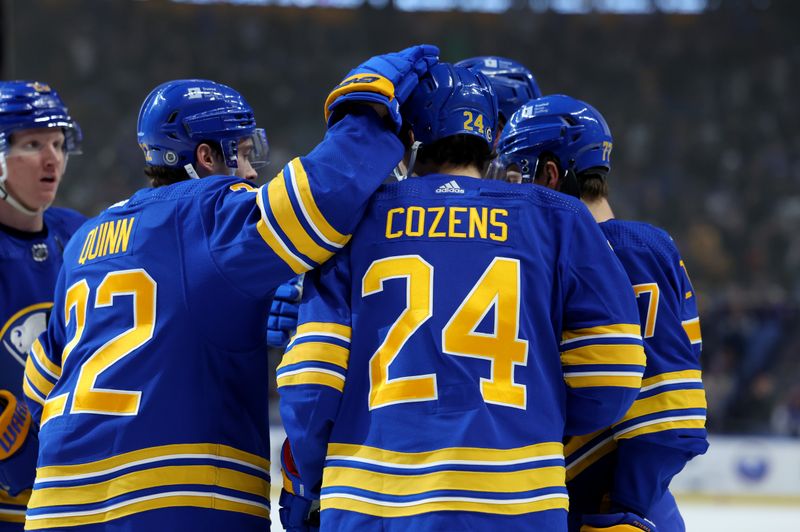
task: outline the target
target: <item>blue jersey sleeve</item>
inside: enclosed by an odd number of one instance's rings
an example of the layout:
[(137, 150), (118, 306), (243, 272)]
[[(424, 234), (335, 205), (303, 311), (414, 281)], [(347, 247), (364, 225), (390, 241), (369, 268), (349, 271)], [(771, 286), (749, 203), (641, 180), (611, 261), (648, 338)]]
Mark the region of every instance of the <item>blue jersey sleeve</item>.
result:
[(346, 380), (350, 351), (351, 327), (349, 258), (346, 250), (317, 271), (311, 272), (305, 277), (303, 300), (300, 307), (297, 331), (290, 343), (277, 370), (277, 382), (280, 395), (280, 413), (301, 479), (315, 492), (319, 492), (327, 447), (333, 423), (336, 418)]
[(403, 149), (399, 139), (386, 129), (385, 124), (372, 109), (365, 108), (352, 112), (330, 129), (321, 143), (306, 156), (291, 160), (276, 177), (258, 189), (241, 182), (206, 197), (200, 208), (211, 254), (220, 272), (234, 286), (240, 286), (241, 274), (260, 271), (258, 278), (249, 280), (248, 289), (263, 295), (296, 275), (310, 270), (323, 263), (346, 244), (363, 214), (367, 201), (401, 158)]
[(569, 258), (563, 281), (565, 300), (561, 347), (561, 360), (567, 388), (567, 410), (566, 435), (577, 435), (592, 432), (617, 421), (630, 406), (639, 389), (645, 364), (636, 306), (628, 278), (606, 239), (586, 209), (577, 216), (569, 248)]
[(673, 476), (679, 472), (691, 458), (706, 451), (708, 445), (705, 427), (706, 399), (701, 376), (699, 353), (700, 335), (695, 296), (682, 261), (673, 244), (665, 235), (658, 248), (633, 246), (620, 248), (617, 252), (626, 268), (639, 301), (645, 347), (648, 363), (639, 396), (625, 416), (612, 429), (618, 448), (618, 456), (611, 497), (614, 503), (643, 515), (661, 498)]

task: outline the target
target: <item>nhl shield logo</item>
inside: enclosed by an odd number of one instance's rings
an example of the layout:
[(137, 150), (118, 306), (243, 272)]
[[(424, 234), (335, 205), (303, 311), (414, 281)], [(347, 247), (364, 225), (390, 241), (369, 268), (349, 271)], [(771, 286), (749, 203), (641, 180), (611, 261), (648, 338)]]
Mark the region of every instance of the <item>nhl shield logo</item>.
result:
[(45, 261), (48, 257), (49, 253), (48, 248), (46, 243), (37, 243), (32, 245), (31, 251), (33, 260), (37, 262), (41, 262)]

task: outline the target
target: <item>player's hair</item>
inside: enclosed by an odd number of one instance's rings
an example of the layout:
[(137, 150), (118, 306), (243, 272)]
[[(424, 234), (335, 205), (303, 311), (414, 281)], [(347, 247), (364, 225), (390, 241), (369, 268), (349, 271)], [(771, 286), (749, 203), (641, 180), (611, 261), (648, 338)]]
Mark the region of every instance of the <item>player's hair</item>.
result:
[(589, 202), (596, 201), (600, 199), (608, 198), (609, 191), (608, 182), (604, 175), (594, 172), (590, 169), (589, 171), (579, 174), (577, 178), (580, 191), (580, 198)]
[[(154, 166), (146, 165), (144, 169), (144, 174), (150, 181), (152, 187), (156, 187), (165, 186), (189, 179), (189, 176), (183, 167), (167, 166)], [(212, 155), (215, 159), (223, 160), (223, 153), (221, 147), (217, 141), (205, 140), (198, 143), (195, 149), (201, 144), (206, 144), (210, 147)]]
[(423, 164), (432, 164), (438, 166), (443, 166), (447, 164), (457, 166), (475, 166), (483, 175), (493, 155), (490, 145), (480, 137), (464, 134), (458, 134), (442, 138), (430, 144), (420, 146), (417, 155), (417, 162)]

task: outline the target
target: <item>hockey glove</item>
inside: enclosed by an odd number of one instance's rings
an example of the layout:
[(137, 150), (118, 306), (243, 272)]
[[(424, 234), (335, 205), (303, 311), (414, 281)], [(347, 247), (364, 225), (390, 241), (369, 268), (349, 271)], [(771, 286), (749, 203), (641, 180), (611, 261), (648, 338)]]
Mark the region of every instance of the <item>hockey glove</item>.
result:
[(658, 532), (654, 523), (633, 513), (627, 512), (625, 513), (597, 514), (588, 514), (583, 516), (583, 524), (579, 532)]
[(284, 486), (281, 492), (279, 503), (280, 507), (279, 514), (281, 522), (287, 532), (315, 532), (319, 530), (320, 516), (320, 506), (319, 495), (312, 492), (303, 484), (293, 458), (288, 439), (283, 442), (281, 453), (281, 462)]
[(13, 394), (5, 390), (0, 390), (0, 488), (12, 496), (16, 496), (21, 492), (32, 487), (35, 477), (35, 473), (38, 450), (38, 438), (36, 432), (31, 426), (31, 416), (27, 407), (23, 402), (19, 402)]
[(397, 132), (401, 131), (402, 119), (400, 113), (400, 106), (418, 84), (419, 78), (427, 72), (429, 68), (438, 62), (439, 48), (431, 45), (416, 45), (398, 52), (375, 56), (350, 71), (343, 81), (332, 90), (325, 102), (325, 118), (329, 128), (341, 118), (343, 104), (355, 102), (370, 102), (385, 105)]
[(302, 275), (278, 287), (274, 295), (270, 310), (268, 320), (267, 341), (268, 347), (279, 348), (285, 348), (297, 326), (299, 303), (302, 296), (302, 285), (303, 277)]

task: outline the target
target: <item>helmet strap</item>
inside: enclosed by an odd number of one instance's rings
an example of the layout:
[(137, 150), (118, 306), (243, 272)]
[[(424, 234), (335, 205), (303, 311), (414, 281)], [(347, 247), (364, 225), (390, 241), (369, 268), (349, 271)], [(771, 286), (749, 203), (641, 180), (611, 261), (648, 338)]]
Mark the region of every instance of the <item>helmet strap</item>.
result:
[(196, 171), (191, 163), (187, 163), (184, 167), (185, 170), (191, 179), (200, 179), (200, 178)]
[(561, 192), (575, 197), (580, 199), (580, 188), (574, 168), (568, 168), (563, 176), (559, 190)]
[(418, 150), (423, 144), (419, 141), (415, 141), (412, 145), (410, 149), (409, 162), (404, 179), (412, 175), (414, 167), (416, 162)]

